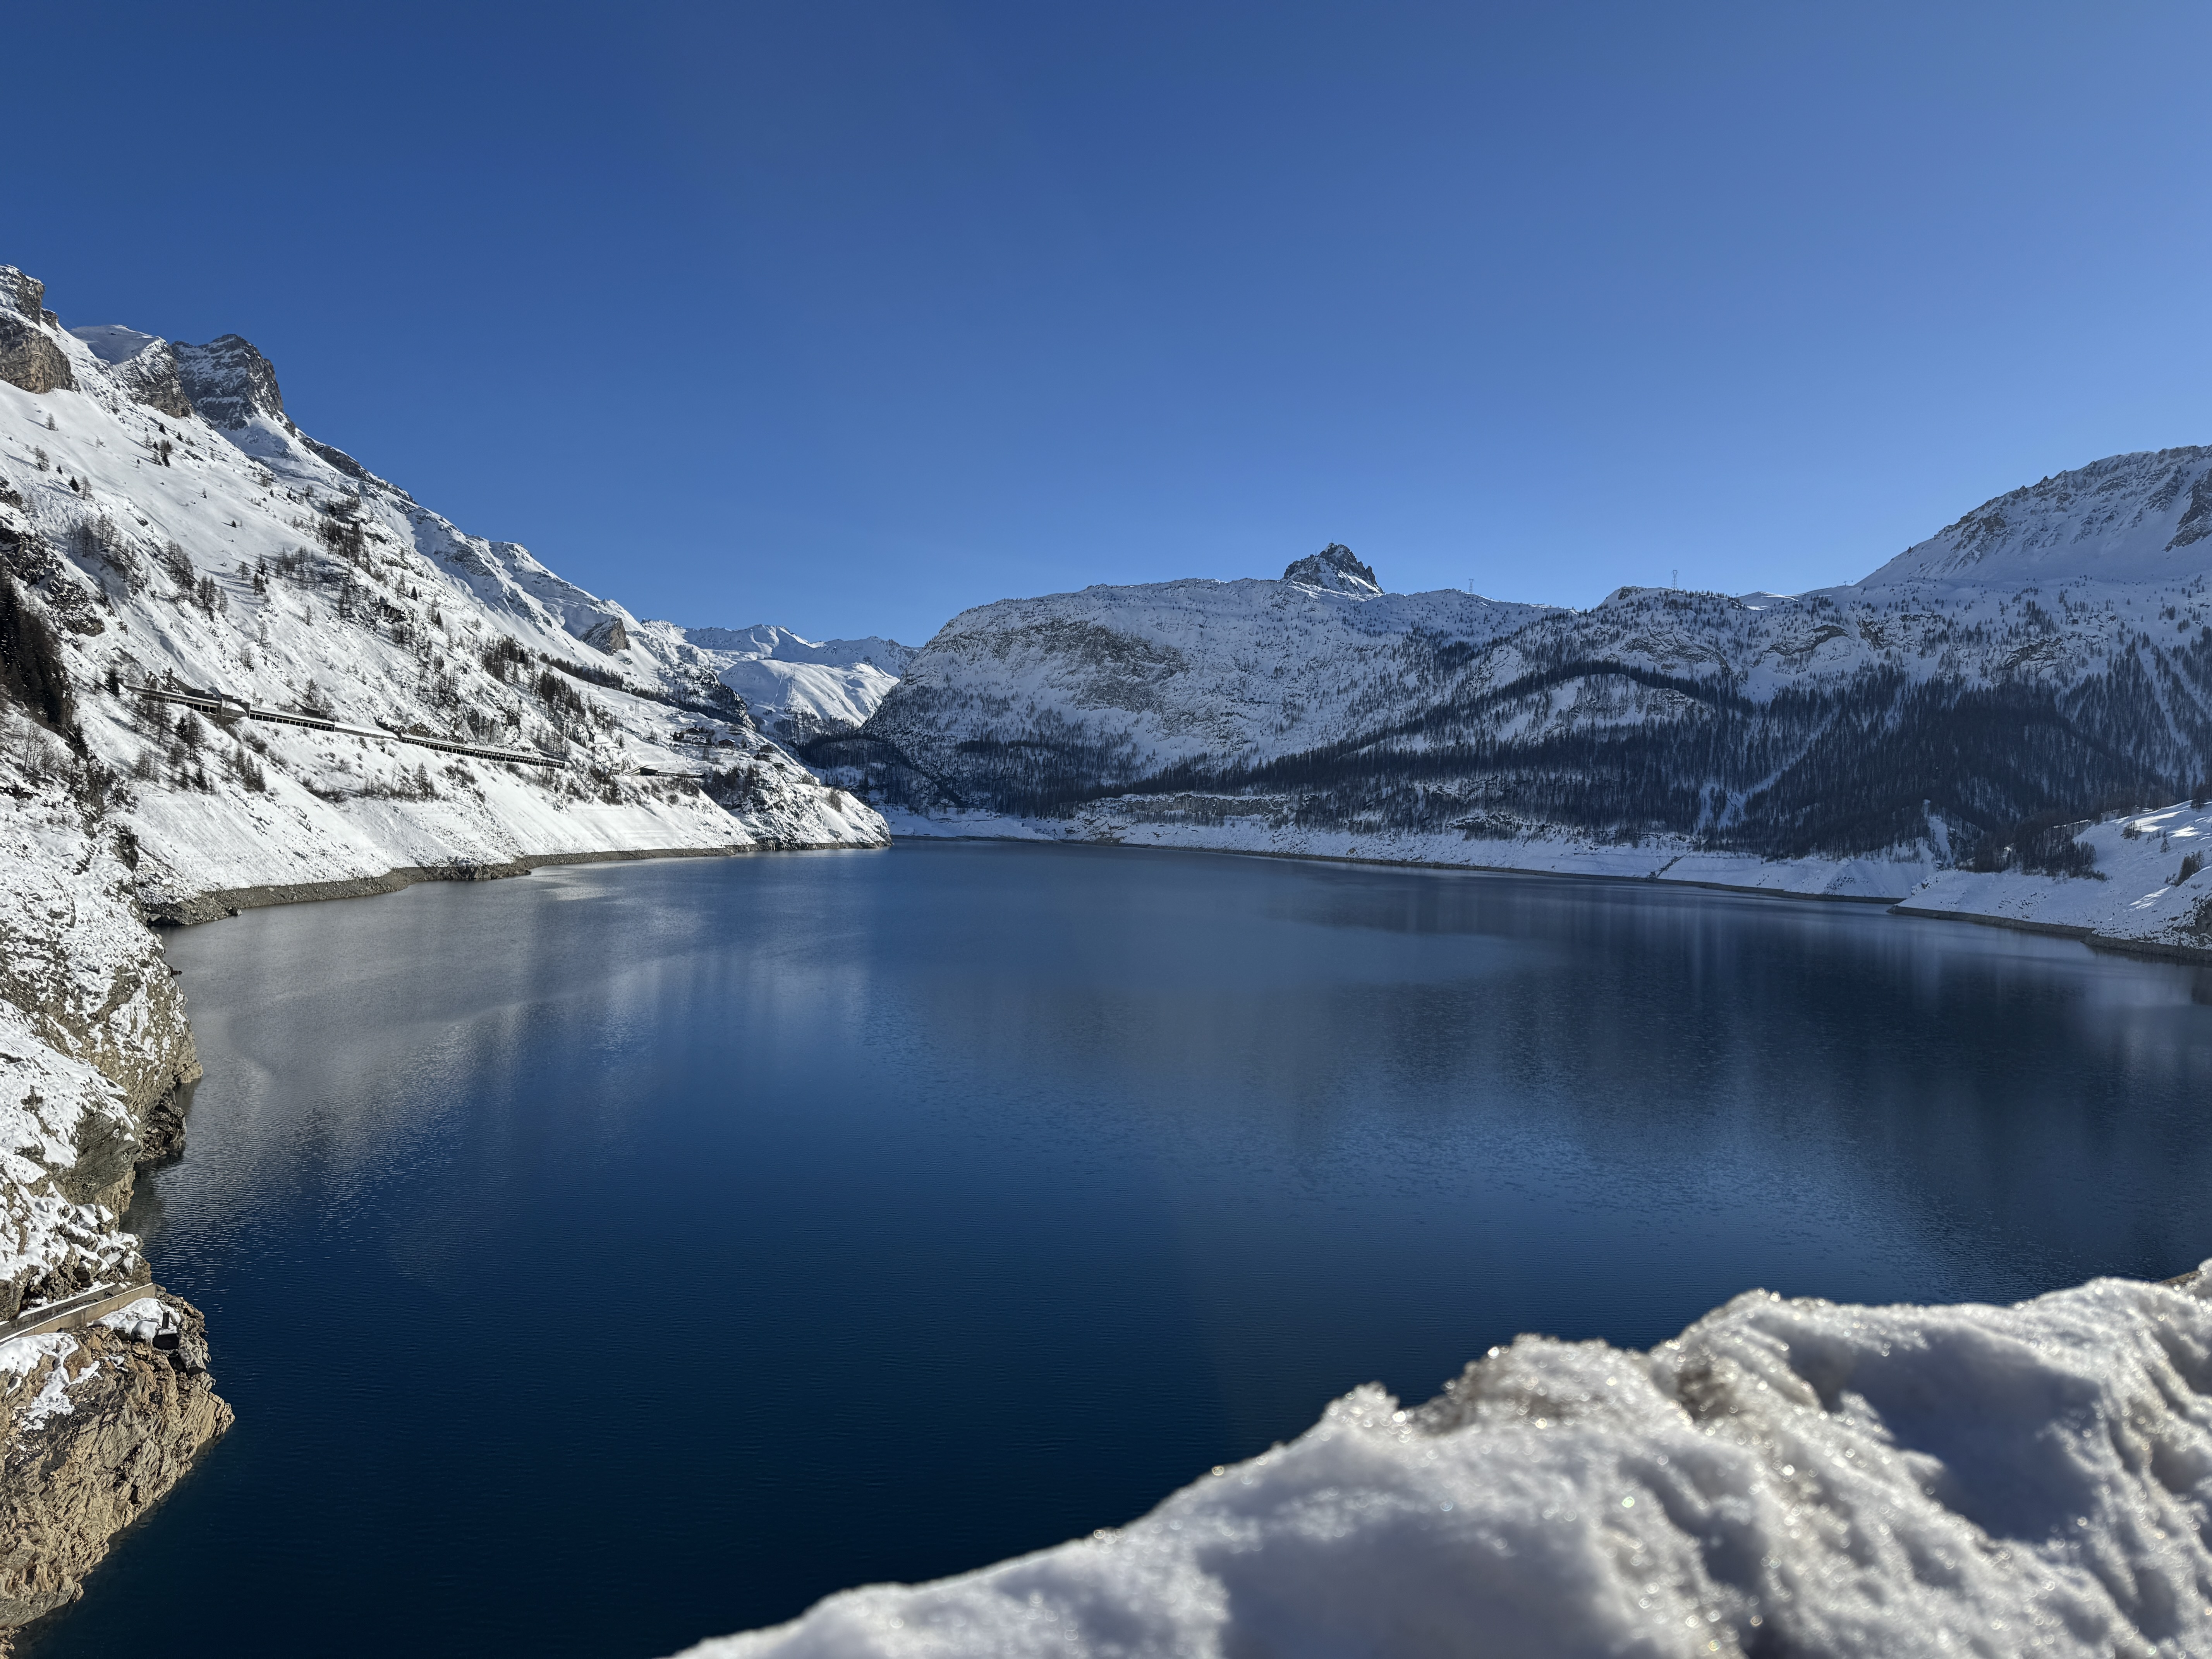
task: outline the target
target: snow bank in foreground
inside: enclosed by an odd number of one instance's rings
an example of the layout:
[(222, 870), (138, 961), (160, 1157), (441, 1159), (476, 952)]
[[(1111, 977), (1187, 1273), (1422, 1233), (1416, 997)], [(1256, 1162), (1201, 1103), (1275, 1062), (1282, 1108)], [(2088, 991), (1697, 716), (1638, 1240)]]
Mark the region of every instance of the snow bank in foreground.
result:
[(2203, 1270), (2180, 1288), (2106, 1279), (2012, 1307), (1848, 1307), (1749, 1292), (1648, 1354), (1527, 1337), (1474, 1364), (1436, 1401), (1409, 1412), (1373, 1385), (1346, 1395), (1297, 1441), (1199, 1480), (1131, 1525), (931, 1586), (848, 1591), (782, 1628), (702, 1644), (690, 1659), (842, 1659), (845, 1656), (1637, 1655), (2145, 1655), (2212, 1653), (2212, 1307)]

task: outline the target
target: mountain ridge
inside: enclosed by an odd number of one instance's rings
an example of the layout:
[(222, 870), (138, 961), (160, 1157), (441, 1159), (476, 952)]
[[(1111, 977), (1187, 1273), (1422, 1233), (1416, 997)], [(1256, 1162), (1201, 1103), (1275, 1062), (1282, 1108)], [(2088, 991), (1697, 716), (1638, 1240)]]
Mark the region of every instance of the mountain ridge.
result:
[(1899, 899), (1944, 868), (1971, 864), (2064, 876), (2083, 865), (2065, 823), (2187, 796), (2212, 770), (2212, 449), (2189, 447), (2114, 456), (1993, 499), (1855, 583), (1789, 596), (1623, 587), (1589, 610), (1495, 602), (1450, 590), (1405, 596), (1287, 580), (1166, 582), (999, 602), (961, 613), (916, 653), (903, 680), (857, 732), (825, 735), (800, 750), (817, 771), (878, 800), (905, 833), (1006, 833), (1512, 867), (1605, 869), (1765, 886), (1786, 866), (1785, 885)]

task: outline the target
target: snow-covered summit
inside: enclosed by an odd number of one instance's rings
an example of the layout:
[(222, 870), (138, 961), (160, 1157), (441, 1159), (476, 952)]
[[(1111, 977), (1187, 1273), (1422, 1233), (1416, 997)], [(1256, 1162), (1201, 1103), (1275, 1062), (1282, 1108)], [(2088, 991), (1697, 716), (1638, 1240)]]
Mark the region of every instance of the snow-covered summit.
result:
[(915, 648), (878, 636), (810, 641), (793, 631), (772, 624), (757, 624), (744, 630), (710, 627), (686, 627), (681, 630), (690, 642), (702, 648), (759, 659), (838, 667), (872, 665), (896, 677), (903, 672)]
[(2202, 574), (2212, 562), (2201, 544), (2212, 532), (2212, 447), (2190, 447), (2115, 455), (1996, 497), (1880, 568), (1857, 585), (1865, 589), (1891, 588), (1910, 583), (2017, 586), (2067, 581), (2179, 584)]
[(1363, 598), (1379, 595), (1383, 592), (1372, 568), (1357, 558), (1349, 547), (1333, 542), (1319, 552), (1293, 562), (1285, 570), (1282, 580)]
[[(1544, 613), (1544, 607), (1493, 601), (1450, 589), (1424, 594), (1366, 593), (1301, 580), (1194, 579), (995, 602), (957, 615), (921, 651), (864, 729), (871, 740), (948, 787), (944, 800), (979, 805), (1004, 782), (1032, 804), (1064, 785), (1089, 790), (1155, 775), (1185, 762), (1252, 764), (1327, 741), (1375, 716), (1406, 689), (1428, 682), (1437, 661), (1477, 650)], [(818, 747), (809, 751), (820, 763), (834, 758)]]

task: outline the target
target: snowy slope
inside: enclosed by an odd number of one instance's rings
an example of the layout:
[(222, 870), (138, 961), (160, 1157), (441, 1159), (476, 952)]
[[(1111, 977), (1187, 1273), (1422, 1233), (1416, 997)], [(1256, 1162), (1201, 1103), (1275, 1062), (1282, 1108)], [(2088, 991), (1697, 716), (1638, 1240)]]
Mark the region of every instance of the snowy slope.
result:
[(1905, 896), (1901, 908), (1912, 914), (1951, 916), (2081, 935), (2094, 942), (2169, 948), (2193, 955), (2212, 951), (2212, 877), (2202, 872), (2212, 858), (2212, 811), (2183, 802), (2157, 809), (2118, 814), (2059, 831), (2090, 854), (2087, 874), (2072, 877), (2012, 868), (1992, 871), (1955, 868), (1939, 871)]
[(690, 1659), (1002, 1659), (1053, 1653), (1073, 1659), (1335, 1659), (1335, 1656), (1802, 1656), (1805, 1659), (2204, 1654), (2212, 1649), (2212, 1314), (2202, 1277), (2177, 1287), (2104, 1279), (2013, 1307), (1852, 1307), (1748, 1292), (1648, 1354), (1528, 1336), (1476, 1362), (1438, 1398), (1410, 1411), (1372, 1384), (1345, 1396), (1297, 1441), (1197, 1480), (1134, 1522), (973, 1574), (916, 1588), (873, 1587), (832, 1597), (792, 1626), (694, 1648)]
[[(139, 918), (124, 843), (100, 811), (95, 768), (0, 694), (0, 1649), (15, 1627), (76, 1597), (114, 1531), (161, 1498), (231, 1415), (214, 1393), (198, 1311), (154, 1288), (139, 1242), (121, 1223), (139, 1164), (175, 1154), (181, 1121), (180, 1088), (200, 1075), (179, 994), (155, 936)], [(84, 1319), (125, 1301), (131, 1317), (76, 1330), (40, 1328), (73, 1309)]]
[[(43, 313), (35, 282), (0, 267), (0, 298), (25, 346), (0, 390), (0, 562), (60, 631), (89, 750), (125, 781), (124, 811), (138, 839), (141, 890), (159, 908), (198, 893), (357, 879), (386, 871), (635, 850), (882, 845), (882, 820), (852, 797), (820, 785), (763, 734), (720, 679), (719, 657), (561, 579), (519, 546), (471, 536), (289, 420), (272, 367), (238, 336), (191, 347), (106, 325), (64, 333)], [(253, 721), (190, 720), (130, 694), (131, 685), (174, 681), (267, 707), (325, 710), (344, 722), (484, 745), (535, 749), (567, 764), (544, 770)]]
[(1893, 587), (1910, 583), (2021, 586), (2065, 580), (2185, 586), (2208, 568), (2207, 536), (2212, 534), (2212, 448), (2199, 447), (2118, 455), (1996, 497), (1886, 564), (1860, 584), (1863, 588)]
[(134, 1238), (118, 1231), (118, 1214), (129, 1191), (145, 1118), (155, 1103), (200, 1073), (177, 993), (154, 936), (137, 918), (130, 874), (112, 834), (81, 798), (81, 765), (61, 742), (0, 698), (0, 1321), (94, 1284), (136, 1282), (148, 1273)]
[(1747, 884), (1816, 890), (1895, 896), (1982, 845), (2029, 844), (2037, 824), (2188, 792), (2212, 767), (2212, 449), (2118, 457), (1998, 499), (1856, 585), (1793, 596), (1623, 588), (1589, 611), (1498, 604), (1455, 592), (1396, 596), (1341, 547), (1294, 562), (1279, 581), (1167, 583), (1000, 602), (958, 616), (921, 650), (860, 734), (808, 743), (801, 753), (823, 775), (868, 793), (909, 833), (1018, 833), (1530, 868), (1632, 866), (1665, 879), (1713, 878), (1716, 860)]

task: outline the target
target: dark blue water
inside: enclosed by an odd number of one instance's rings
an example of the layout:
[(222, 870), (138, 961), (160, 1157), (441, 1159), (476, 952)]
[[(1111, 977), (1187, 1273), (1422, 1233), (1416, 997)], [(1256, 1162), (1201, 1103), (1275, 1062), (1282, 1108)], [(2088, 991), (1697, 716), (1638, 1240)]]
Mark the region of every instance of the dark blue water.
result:
[(529, 879), (254, 913), (174, 938), (205, 1066), (185, 1161), (147, 1182), (135, 1214), (164, 1283), (202, 1305), (237, 1426), (29, 1650), (64, 1656), (458, 1653), (642, 1656), (787, 1615), (848, 1583), (946, 1574), (1130, 1517), (1193, 1475), (1302, 1431), (1328, 1398), (1370, 1377), (1418, 1399), (1486, 1346), (1526, 1329), (1648, 1345), (1748, 1285), (1856, 1299), (2012, 1299), (2104, 1271), (2167, 1276), (2212, 1253), (2212, 975), (2094, 956), (2080, 945), (1863, 909), (1571, 881), (1442, 875), (1158, 853), (961, 845), (543, 872)]

